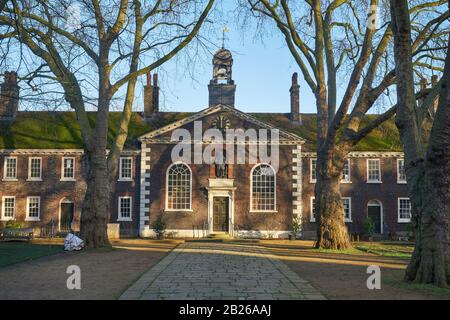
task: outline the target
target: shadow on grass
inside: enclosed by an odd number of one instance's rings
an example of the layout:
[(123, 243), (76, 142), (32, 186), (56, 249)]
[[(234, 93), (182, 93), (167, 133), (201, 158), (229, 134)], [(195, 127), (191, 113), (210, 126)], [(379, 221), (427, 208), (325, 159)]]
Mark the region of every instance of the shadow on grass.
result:
[(20, 262), (27, 261), (54, 254), (63, 252), (63, 246), (59, 244), (40, 244), (20, 242), (0, 242), (0, 267), (6, 266)]

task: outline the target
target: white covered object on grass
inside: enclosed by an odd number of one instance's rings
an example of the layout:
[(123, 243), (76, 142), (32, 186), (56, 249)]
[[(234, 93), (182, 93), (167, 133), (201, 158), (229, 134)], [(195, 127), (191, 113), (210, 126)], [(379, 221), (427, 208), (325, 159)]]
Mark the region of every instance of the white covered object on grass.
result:
[(64, 244), (64, 250), (67, 251), (81, 250), (84, 246), (84, 241), (78, 237), (71, 233), (68, 233), (68, 234), (65, 239)]

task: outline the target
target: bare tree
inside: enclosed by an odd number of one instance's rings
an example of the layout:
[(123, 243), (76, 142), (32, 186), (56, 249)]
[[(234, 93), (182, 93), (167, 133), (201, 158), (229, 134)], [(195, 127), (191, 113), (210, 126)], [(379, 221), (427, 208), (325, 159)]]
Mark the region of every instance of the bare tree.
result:
[[(242, 0), (241, 4), (249, 7), (252, 17), (257, 19), (264, 28), (266, 21), (276, 26), (315, 97), (317, 112), (317, 180), (315, 188), (316, 213), (318, 217), (318, 226), (316, 247), (338, 249), (345, 249), (351, 247), (344, 220), (343, 207), (341, 202), (340, 183), (342, 173), (347, 155), (363, 138), (385, 121), (393, 117), (396, 111), (396, 105), (392, 104), (372, 120), (365, 116), (377, 103), (381, 103), (388, 94), (390, 87), (395, 83), (396, 75), (391, 55), (392, 51), (392, 30), (390, 20), (384, 14), (379, 0), (360, 1), (338, 0), (310, 0), (300, 1), (278, 0)], [(416, 31), (414, 35), (413, 50), (415, 72), (426, 75), (433, 71), (438, 72), (442, 71), (439, 40), (449, 32), (441, 27), (449, 16), (448, 10), (441, 12), (440, 8), (445, 1), (414, 1), (415, 5), (411, 7), (410, 12), (414, 17)], [(367, 18), (365, 29), (360, 17)], [(382, 12), (377, 20), (376, 16), (377, 8)], [(343, 91), (342, 98), (338, 101), (339, 91)]]
[[(113, 180), (117, 173), (118, 159), (127, 137), (129, 123), (131, 116), (137, 78), (155, 69), (171, 59), (195, 39), (212, 8), (214, 0), (203, 1), (199, 0), (188, 1), (158, 0), (152, 1), (128, 0), (112, 0), (108, 1), (88, 0), (77, 1), (59, 0), (55, 1), (35, 0), (10, 0), (0, 16), (3, 38), (12, 38), (17, 40), (22, 51), (22, 46), (28, 48), (28, 53), (20, 52), (22, 58), (32, 54), (34, 60), (38, 58), (39, 66), (30, 72), (29, 78), (40, 78), (49, 79), (63, 89), (64, 98), (75, 112), (80, 126), (88, 168), (87, 177), (87, 189), (81, 215), (81, 233), (88, 246), (97, 247), (108, 243), (106, 228), (109, 219), (111, 194), (113, 186)], [(119, 94), (119, 90), (126, 85), (125, 98), (123, 102), (122, 116), (107, 159), (109, 114), (113, 99)], [(87, 108), (90, 104), (96, 108), (95, 120), (92, 124), (88, 119)], [(68, 12), (75, 16), (75, 22), (66, 18)]]
[[(420, 114), (416, 105), (415, 96), (414, 74), (412, 58), (413, 53), (411, 37), (412, 30), (407, 0), (390, 0), (394, 38), (394, 45), (397, 79), (397, 93), (398, 109), (396, 117), (396, 123), (401, 135), (402, 142), (404, 146), (406, 170), (410, 195), (412, 202), (413, 221), (415, 229), (416, 238), (415, 249), (411, 260), (406, 272), (406, 280), (421, 283), (430, 283), (446, 288), (450, 283), (450, 147), (450, 55), (447, 48), (445, 68), (443, 77), (436, 89), (439, 94), (439, 101), (430, 136), (425, 138), (429, 141), (426, 147), (424, 143), (422, 132), (420, 128)], [(432, 98), (423, 103), (433, 104)]]

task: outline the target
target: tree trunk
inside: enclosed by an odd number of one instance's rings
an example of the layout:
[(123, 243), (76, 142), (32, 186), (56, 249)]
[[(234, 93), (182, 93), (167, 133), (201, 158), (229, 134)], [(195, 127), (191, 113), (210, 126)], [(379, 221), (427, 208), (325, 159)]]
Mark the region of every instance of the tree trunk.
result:
[(422, 145), (420, 128), (414, 96), (414, 83), (412, 61), (411, 36), (411, 27), (409, 15), (408, 4), (407, 0), (391, 0), (391, 11), (393, 24), (395, 57), (396, 63), (398, 109), (396, 123), (399, 130), (404, 148), (407, 179), (412, 205), (412, 221), (415, 229), (416, 237), (415, 249), (405, 275), (405, 280), (420, 283), (431, 283), (445, 288), (450, 282), (450, 136), (450, 108), (448, 91), (450, 87), (450, 57), (447, 51), (443, 83), (439, 99), (439, 103), (429, 140), (429, 144), (425, 158)]
[(351, 247), (347, 230), (344, 220), (344, 210), (342, 204), (340, 189), (340, 184), (341, 176), (344, 164), (344, 158), (340, 156), (337, 158), (330, 155), (332, 153), (322, 154), (317, 158), (317, 178), (315, 190), (315, 206), (316, 216), (318, 220), (317, 239), (315, 246), (318, 248), (341, 250), (347, 249)]
[(101, 152), (87, 157), (88, 166), (87, 181), (87, 188), (81, 214), (81, 237), (85, 242), (87, 246), (97, 248), (105, 245), (109, 245), (107, 234), (107, 224), (109, 220), (110, 204), (110, 192), (106, 159), (106, 154)]

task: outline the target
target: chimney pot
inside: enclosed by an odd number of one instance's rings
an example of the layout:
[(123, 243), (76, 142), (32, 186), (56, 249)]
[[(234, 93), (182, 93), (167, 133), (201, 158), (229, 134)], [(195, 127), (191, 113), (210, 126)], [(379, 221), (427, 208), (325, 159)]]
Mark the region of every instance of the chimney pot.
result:
[(152, 77), (150, 71), (147, 75), (147, 84), (144, 88), (144, 114), (146, 119), (154, 118), (155, 115), (159, 113), (159, 96), (158, 77), (157, 73), (153, 74), (153, 85), (152, 82)]
[(19, 87), (17, 84), (17, 73), (13, 71), (9, 72), (7, 70), (4, 74), (4, 81), (0, 87), (0, 120), (11, 120), (15, 118), (18, 111), (19, 101)]

